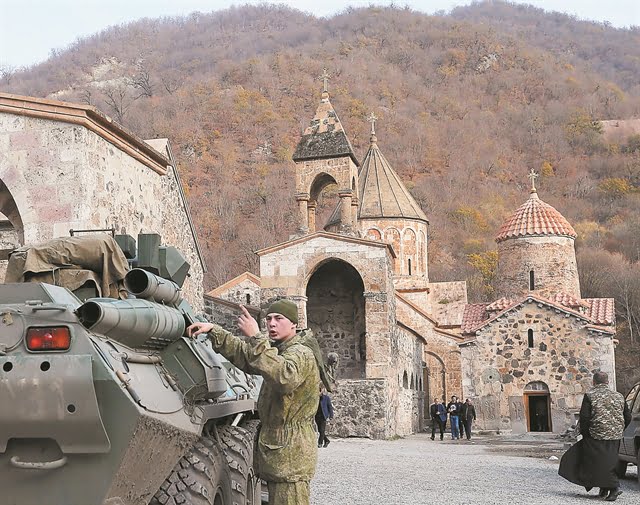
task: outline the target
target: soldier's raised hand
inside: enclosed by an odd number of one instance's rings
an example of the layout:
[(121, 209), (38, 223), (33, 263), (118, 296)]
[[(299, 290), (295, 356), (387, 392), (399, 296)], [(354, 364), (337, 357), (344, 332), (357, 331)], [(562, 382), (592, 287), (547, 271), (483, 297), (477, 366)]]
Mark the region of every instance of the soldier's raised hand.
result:
[(196, 322), (189, 326), (186, 330), (188, 336), (193, 338), (203, 333), (207, 333), (212, 330), (214, 325), (208, 322)]
[(260, 332), (259, 326), (256, 320), (252, 317), (244, 305), (240, 306), (242, 312), (238, 318), (238, 326), (241, 332), (246, 336), (254, 336)]

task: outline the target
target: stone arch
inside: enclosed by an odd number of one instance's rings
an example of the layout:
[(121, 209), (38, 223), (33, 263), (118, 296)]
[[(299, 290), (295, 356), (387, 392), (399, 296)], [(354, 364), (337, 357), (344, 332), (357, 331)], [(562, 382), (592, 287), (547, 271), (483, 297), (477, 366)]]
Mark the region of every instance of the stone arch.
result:
[(403, 267), (402, 272), (406, 275), (416, 275), (420, 272), (416, 271), (418, 266), (416, 259), (417, 248), (416, 239), (416, 234), (414, 230), (410, 228), (406, 228), (403, 232), (402, 237), (402, 247)]
[(12, 193), (6, 185), (3, 180), (0, 180), (0, 212), (2, 215), (0, 221), (0, 240), (2, 243), (2, 249), (5, 249), (4, 245), (8, 238), (7, 231), (16, 237), (10, 241), (17, 245), (24, 245), (24, 225), (20, 211)]
[(436, 353), (425, 349), (424, 354), (425, 363), (424, 374), (425, 408), (433, 402), (435, 398), (439, 398), (444, 401), (447, 397), (447, 389), (446, 385), (447, 373), (447, 369), (444, 360)]
[(321, 172), (316, 175), (311, 184), (309, 192), (310, 197), (310, 201), (317, 201), (318, 197), (326, 187), (333, 184), (338, 185), (334, 177), (324, 172)]
[(365, 237), (367, 239), (375, 241), (382, 241), (382, 232), (378, 229), (374, 227), (372, 227), (367, 230)]
[(385, 228), (384, 235), (384, 241), (392, 246), (397, 256), (396, 260), (394, 263), (394, 272), (396, 275), (400, 275), (402, 271), (402, 260), (401, 235), (399, 230), (393, 227)]
[(319, 263), (308, 279), (306, 288), (307, 304), (307, 318), (308, 326), (315, 334), (325, 359), (329, 352), (337, 352), (339, 359), (336, 374), (338, 379), (359, 379), (365, 377), (366, 353), (366, 330), (364, 288), (364, 283), (360, 273), (350, 264), (340, 259), (332, 258)]

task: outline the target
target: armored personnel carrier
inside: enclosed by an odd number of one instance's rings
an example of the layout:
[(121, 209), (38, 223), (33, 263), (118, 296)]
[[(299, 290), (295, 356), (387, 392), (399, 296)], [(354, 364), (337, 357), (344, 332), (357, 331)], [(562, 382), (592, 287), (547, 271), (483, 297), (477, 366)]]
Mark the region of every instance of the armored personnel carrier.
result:
[(196, 319), (180, 290), (190, 266), (176, 249), (160, 245), (158, 234), (139, 235), (137, 245), (134, 238), (101, 233), (57, 239), (40, 246), (17, 249), (10, 257), (6, 283), (0, 286), (0, 485), (3, 505), (170, 505), (177, 504), (248, 505), (260, 503), (261, 487), (252, 467), (253, 445), (258, 422), (254, 414), (261, 380), (240, 371), (213, 351), (206, 338), (192, 339), (185, 337), (185, 328)]

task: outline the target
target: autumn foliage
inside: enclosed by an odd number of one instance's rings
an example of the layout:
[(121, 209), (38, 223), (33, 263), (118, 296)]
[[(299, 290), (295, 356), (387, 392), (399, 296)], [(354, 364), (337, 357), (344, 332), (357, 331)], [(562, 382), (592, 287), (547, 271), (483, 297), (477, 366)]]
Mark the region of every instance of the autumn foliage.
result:
[[(367, 113), (376, 112), (378, 145), (430, 219), (429, 254), (431, 280), (469, 280), (471, 302), (491, 299), (496, 256), (493, 238), (501, 223), (528, 197), (527, 173), (532, 167), (541, 174), (537, 182), (539, 197), (556, 208), (576, 227), (584, 296), (617, 296), (621, 349), (630, 350), (640, 342), (640, 302), (623, 297), (640, 291), (640, 275), (635, 274), (640, 256), (640, 134), (619, 141), (606, 138), (599, 120), (640, 118), (640, 29), (623, 30), (494, 0), (456, 9), (449, 15), (428, 16), (402, 7), (348, 9), (331, 18), (317, 18), (282, 6), (247, 6), (181, 18), (148, 19), (108, 29), (54, 53), (46, 63), (19, 71), (4, 69), (0, 91), (92, 104), (144, 138), (170, 138), (208, 264), (207, 290), (246, 270), (257, 272), (256, 250), (287, 239), (295, 227), (294, 170), (291, 155), (320, 98), (321, 84), (317, 79), (325, 66), (333, 77), (329, 84), (331, 100), (360, 159), (368, 147)], [(335, 190), (322, 198), (318, 216), (328, 216), (335, 202)], [(637, 358), (625, 358), (625, 378), (639, 375)], [(600, 283), (588, 280), (604, 269), (612, 273)]]

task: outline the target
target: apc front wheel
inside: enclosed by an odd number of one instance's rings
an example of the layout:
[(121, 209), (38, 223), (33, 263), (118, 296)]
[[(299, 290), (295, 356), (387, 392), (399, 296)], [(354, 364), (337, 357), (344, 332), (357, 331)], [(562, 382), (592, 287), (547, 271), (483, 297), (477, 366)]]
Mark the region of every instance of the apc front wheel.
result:
[(204, 437), (199, 439), (187, 454), (182, 458), (151, 500), (150, 505), (231, 505), (230, 481), (227, 464), (222, 450), (214, 440)]

